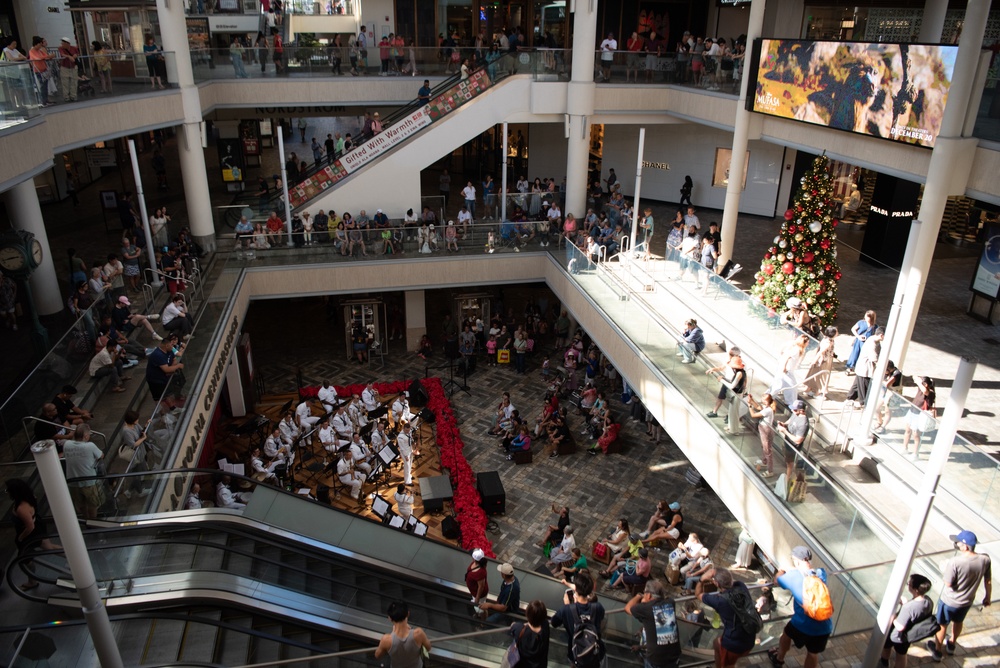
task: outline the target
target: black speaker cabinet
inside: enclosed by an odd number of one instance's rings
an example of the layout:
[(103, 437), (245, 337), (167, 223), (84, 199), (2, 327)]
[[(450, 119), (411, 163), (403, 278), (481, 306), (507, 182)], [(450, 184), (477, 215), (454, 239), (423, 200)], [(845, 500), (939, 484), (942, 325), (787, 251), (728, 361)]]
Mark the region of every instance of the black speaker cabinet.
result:
[(435, 414), (428, 408), (424, 408), (419, 412), (419, 416), (422, 422), (427, 423), (434, 423), (436, 419)]
[(330, 493), (330, 488), (323, 484), (318, 484), (316, 490), (316, 497), (319, 502), (328, 506), (331, 502)]
[(443, 536), (450, 540), (461, 540), (461, 531), (457, 521), (454, 517), (449, 515), (443, 519), (441, 527)]
[(414, 407), (422, 407), (426, 406), (428, 399), (428, 395), (419, 380), (414, 380), (409, 387), (409, 404)]
[(477, 489), (481, 498), (481, 505), (487, 515), (500, 514), (505, 514), (505, 492), (499, 474), (495, 471), (482, 472), (477, 475)]

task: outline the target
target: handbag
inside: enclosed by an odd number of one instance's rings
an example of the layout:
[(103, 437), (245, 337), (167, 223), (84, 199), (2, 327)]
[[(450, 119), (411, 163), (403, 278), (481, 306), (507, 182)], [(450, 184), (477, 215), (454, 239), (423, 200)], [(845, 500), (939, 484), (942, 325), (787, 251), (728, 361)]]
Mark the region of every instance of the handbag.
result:
[(597, 559), (602, 559), (607, 557), (608, 553), (608, 546), (601, 541), (594, 541), (592, 549), (593, 556)]
[(500, 349), (497, 353), (497, 362), (500, 364), (510, 364), (510, 353), (509, 349)]
[(47, 86), (49, 95), (54, 95), (58, 93), (58, 87), (55, 76), (49, 75), (47, 79)]
[(514, 639), (508, 647), (501, 661), (500, 668), (514, 668), (520, 661), (520, 655), (517, 643), (523, 636), (526, 627), (522, 626), (521, 630), (516, 639)]

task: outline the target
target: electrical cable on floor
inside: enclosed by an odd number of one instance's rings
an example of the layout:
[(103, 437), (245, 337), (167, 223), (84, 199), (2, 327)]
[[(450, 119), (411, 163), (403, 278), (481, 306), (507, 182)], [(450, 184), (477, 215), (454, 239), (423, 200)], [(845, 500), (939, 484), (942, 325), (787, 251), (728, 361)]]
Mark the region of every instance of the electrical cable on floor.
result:
[(496, 534), (500, 533), (499, 525), (494, 520), (488, 520), (486, 527), (486, 531)]

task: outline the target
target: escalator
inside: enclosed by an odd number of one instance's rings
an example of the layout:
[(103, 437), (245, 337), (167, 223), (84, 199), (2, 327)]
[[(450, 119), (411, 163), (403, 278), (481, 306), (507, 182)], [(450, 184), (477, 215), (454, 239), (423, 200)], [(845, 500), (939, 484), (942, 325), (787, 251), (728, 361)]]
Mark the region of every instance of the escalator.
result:
[[(500, 632), (455, 640), (448, 637), (491, 628), (473, 617), (464, 586), (354, 555), (308, 541), (294, 542), (249, 523), (238, 524), (208, 515), (193, 521), (181, 519), (86, 529), (84, 535), (109, 613), (175, 613), (156, 623), (160, 630), (130, 631), (121, 649), (130, 653), (126, 665), (147, 665), (175, 659), (234, 665), (230, 658), (221, 658), (228, 650), (260, 661), (266, 645), (269, 656), (292, 657), (359, 647), (373, 647), (388, 627), (385, 613), (391, 601), (404, 600), (410, 605), (410, 623), (425, 629), (432, 641), (436, 660), (457, 665), (498, 666), (509, 638)], [(21, 593), (27, 599), (70, 608), (80, 607), (59, 552), (36, 552), (15, 560), (9, 572), (29, 569), (40, 582), (60, 587), (53, 594)], [(610, 665), (634, 665), (637, 659), (630, 649), (630, 636), (608, 637)], [(554, 633), (549, 665), (566, 665), (565, 650), (560, 633)], [(235, 632), (242, 627), (265, 634), (267, 642), (249, 639)], [(275, 637), (295, 640), (292, 646), (276, 645)], [(249, 644), (263, 646), (251, 653)], [(197, 631), (188, 627), (197, 621)]]

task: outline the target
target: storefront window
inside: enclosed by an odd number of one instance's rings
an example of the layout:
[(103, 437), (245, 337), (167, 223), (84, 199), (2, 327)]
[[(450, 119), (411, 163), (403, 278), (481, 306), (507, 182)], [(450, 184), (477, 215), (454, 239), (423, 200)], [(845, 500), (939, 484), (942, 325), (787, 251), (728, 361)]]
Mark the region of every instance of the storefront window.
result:
[(465, 45), (471, 44), (476, 33), (473, 29), (473, 16), (471, 0), (439, 0), (438, 13), (439, 31), (447, 36), (458, 33), (460, 44)]

